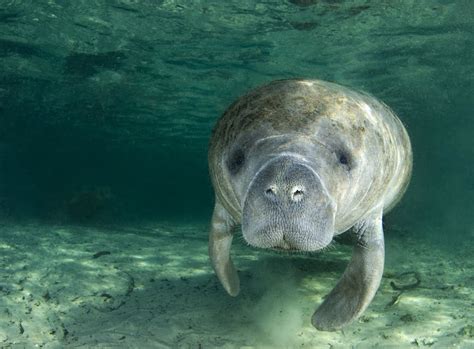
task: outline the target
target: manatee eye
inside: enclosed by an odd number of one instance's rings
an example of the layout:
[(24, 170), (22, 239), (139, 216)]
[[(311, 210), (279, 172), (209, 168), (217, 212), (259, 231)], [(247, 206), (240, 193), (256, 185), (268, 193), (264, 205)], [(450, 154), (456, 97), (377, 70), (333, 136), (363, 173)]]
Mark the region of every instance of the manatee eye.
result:
[(342, 153), (340, 154), (339, 155), (339, 162), (342, 164), (347, 165), (348, 163), (348, 159), (346, 155), (347, 154)]
[(337, 151), (336, 154), (338, 160), (341, 165), (344, 165), (345, 168), (350, 171), (354, 166), (352, 157), (351, 156), (348, 152), (344, 151)]
[(227, 162), (227, 166), (230, 173), (233, 175), (237, 174), (243, 165), (245, 161), (245, 155), (242, 149), (237, 149), (232, 153)]

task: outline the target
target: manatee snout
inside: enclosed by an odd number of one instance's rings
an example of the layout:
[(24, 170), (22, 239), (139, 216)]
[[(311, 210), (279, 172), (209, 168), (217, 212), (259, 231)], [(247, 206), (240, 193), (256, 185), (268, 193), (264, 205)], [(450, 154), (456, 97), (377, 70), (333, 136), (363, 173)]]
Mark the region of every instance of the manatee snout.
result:
[(291, 156), (279, 156), (269, 161), (260, 168), (254, 176), (249, 185), (243, 206), (242, 226), (243, 236), (249, 244), (257, 247), (305, 251), (315, 251), (323, 248), (330, 243), (334, 234), (334, 224), (335, 210), (334, 203), (317, 173), (312, 169), (311, 165)]

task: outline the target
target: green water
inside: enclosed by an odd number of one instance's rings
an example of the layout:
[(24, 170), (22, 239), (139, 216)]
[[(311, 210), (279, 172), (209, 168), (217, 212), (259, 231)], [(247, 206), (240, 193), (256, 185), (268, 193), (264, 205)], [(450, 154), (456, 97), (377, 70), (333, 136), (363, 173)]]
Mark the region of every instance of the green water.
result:
[[(459, 246), (473, 252), (474, 168), (474, 2), (469, 0), (402, 0), (398, 1), (354, 0), (293, 0), (289, 1), (55, 0), (0, 0), (0, 223), (11, 232), (15, 224), (70, 225), (74, 226), (121, 225), (140, 227), (143, 222), (168, 222), (182, 239), (196, 238), (203, 261), (198, 268), (207, 268), (206, 253), (207, 222), (212, 212), (213, 194), (207, 168), (207, 144), (214, 123), (231, 102), (250, 89), (275, 79), (298, 77), (319, 78), (369, 92), (388, 104), (405, 124), (413, 144), (414, 166), (411, 184), (403, 200), (386, 219), (387, 235), (403, 230), (405, 236), (412, 237), (420, 249), (415, 255), (431, 253), (423, 244), (436, 244), (447, 253), (456, 251)], [(468, 287), (473, 287), (473, 268), (455, 264), (455, 268)], [(240, 347), (230, 339), (212, 342), (204, 338), (202, 348), (222, 346)], [(171, 346), (198, 347), (196, 342), (165, 341)], [(310, 312), (296, 322), (295, 327), (308, 325)], [(273, 329), (264, 333), (279, 340), (278, 331)], [(240, 323), (239, 336), (246, 336), (244, 321)], [(296, 342), (281, 340), (290, 348)], [(446, 259), (454, 264), (456, 253)], [(11, 275), (4, 271), (2, 283)], [(36, 342), (20, 341), (26, 347)], [(195, 228), (186, 230), (187, 224), (196, 224)], [(261, 311), (271, 308), (265, 302)], [(406, 268), (416, 269), (418, 262)], [(204, 269), (213, 281), (210, 269)], [(24, 234), (34, 233), (29, 227)]]

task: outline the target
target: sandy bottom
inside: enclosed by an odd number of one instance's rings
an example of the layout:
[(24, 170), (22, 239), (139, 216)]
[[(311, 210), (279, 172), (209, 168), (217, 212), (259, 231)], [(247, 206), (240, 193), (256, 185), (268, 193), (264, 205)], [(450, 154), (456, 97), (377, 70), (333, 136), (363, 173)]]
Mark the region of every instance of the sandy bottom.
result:
[[(286, 255), (251, 249), (239, 239), (234, 242), (233, 255), (240, 272), (242, 291), (237, 298), (230, 298), (220, 286), (210, 267), (207, 256), (207, 226), (200, 224), (147, 223), (132, 227), (116, 226), (93, 227), (28, 224), (3, 224), (0, 230), (0, 347), (5, 348), (257, 348), (400, 348), (421, 347), (444, 348), (474, 348), (474, 264), (472, 244), (458, 245), (455, 249), (398, 231), (387, 231), (386, 269), (382, 283), (374, 301), (361, 319), (340, 332), (319, 332), (310, 325), (311, 315), (326, 293), (333, 287), (343, 271), (350, 255), (350, 247), (342, 245), (318, 255)], [(414, 274), (404, 272), (418, 272), (421, 284), (402, 293), (390, 285), (411, 284), (415, 279)]]

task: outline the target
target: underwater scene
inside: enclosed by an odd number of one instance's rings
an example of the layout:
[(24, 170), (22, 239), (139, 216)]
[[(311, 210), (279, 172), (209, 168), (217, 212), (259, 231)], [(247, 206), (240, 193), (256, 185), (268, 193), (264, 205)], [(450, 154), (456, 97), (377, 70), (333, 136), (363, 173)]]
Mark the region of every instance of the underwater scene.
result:
[(358, 348), (474, 348), (474, 0), (247, 0), (0, 0), (0, 348)]

